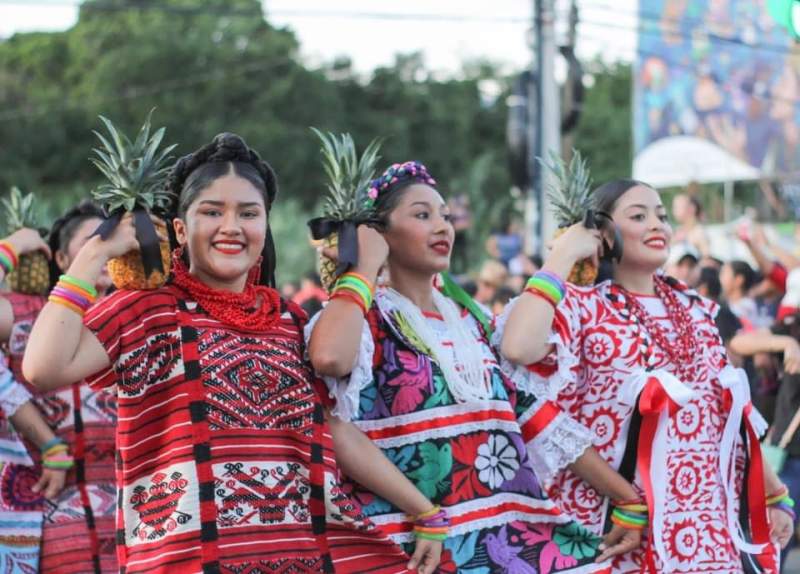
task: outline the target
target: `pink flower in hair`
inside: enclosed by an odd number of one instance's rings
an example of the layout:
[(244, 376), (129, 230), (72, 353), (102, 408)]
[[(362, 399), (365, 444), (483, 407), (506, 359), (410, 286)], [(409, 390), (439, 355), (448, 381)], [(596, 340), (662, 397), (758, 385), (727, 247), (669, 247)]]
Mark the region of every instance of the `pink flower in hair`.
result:
[(368, 191), (368, 197), (373, 200), (377, 199), (379, 191), (377, 187), (370, 187)]

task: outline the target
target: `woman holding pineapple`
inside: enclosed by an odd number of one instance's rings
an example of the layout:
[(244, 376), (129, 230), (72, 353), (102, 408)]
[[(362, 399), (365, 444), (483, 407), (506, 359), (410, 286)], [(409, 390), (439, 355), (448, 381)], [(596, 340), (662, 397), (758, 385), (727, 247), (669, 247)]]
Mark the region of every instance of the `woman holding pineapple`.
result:
[[(158, 289), (118, 291), (85, 312), (93, 293), (88, 289), (109, 259), (138, 249), (133, 215), (126, 215), (104, 240), (99, 236), (89, 239), (60, 283), (66, 303), (50, 299), (34, 327), (25, 358), (25, 372), (36, 385), (53, 388), (87, 376), (95, 390), (116, 385), (119, 412), (117, 484), (121, 506), (117, 515), (118, 557), (125, 572), (357, 572), (405, 572), (407, 567), (430, 574), (438, 561), (439, 542), (428, 540), (411, 560), (365, 517), (339, 484), (333, 445), (304, 352), (302, 329), (306, 320), (302, 311), (271, 288), (275, 259), (267, 216), (278, 189), (272, 169), (235, 134), (220, 134), (209, 144), (176, 162), (168, 186), (178, 196), (174, 230), (179, 246), (173, 254), (171, 281)], [(426, 514), (432, 505), (363, 438), (345, 427), (354, 448), (335, 451), (340, 463), (371, 468), (371, 482), (411, 514)]]
[[(42, 393), (34, 391), (29, 410), (26, 414), (21, 408), (11, 419), (15, 426), (43, 454), (32, 457), (43, 464), (42, 483), (53, 474), (59, 477), (59, 488), (42, 489), (40, 484), (33, 487), (30, 497), (36, 497), (39, 490), (49, 500), (39, 512), (43, 516), (39, 568), (45, 572), (118, 572), (114, 548), (114, 517), (116, 508), (113, 434), (116, 423), (115, 397), (107, 391), (93, 391), (86, 384), (78, 383), (57, 391)], [(40, 252), (53, 253), (50, 274), (54, 283), (102, 221), (102, 212), (95, 205), (85, 202), (67, 212), (55, 222), (45, 246), (35, 230), (24, 229), (17, 234), (29, 236), (29, 244), (21, 253), (35, 246)], [(16, 380), (26, 384), (21, 372), (22, 360), (31, 326), (47, 300), (40, 295), (9, 293), (0, 302), (0, 332), (8, 333), (9, 361)], [(47, 428), (47, 435), (26, 433), (27, 425), (18, 420), (23, 414), (39, 427)], [(102, 295), (109, 286), (107, 275), (102, 274), (94, 288)], [(72, 466), (71, 454), (74, 458), (75, 471), (67, 472)], [(26, 392), (25, 386), (15, 383)]]
[(552, 487), (560, 507), (599, 534), (609, 522), (627, 518), (624, 507), (632, 502), (650, 526), (649, 542), (641, 550), (616, 558), (613, 572), (649, 571), (690, 573), (721, 572), (777, 572), (772, 541), (785, 545), (791, 533), (792, 504), (783, 486), (761, 459), (757, 437), (764, 423), (750, 405), (747, 378), (729, 365), (714, 322), (716, 306), (658, 270), (666, 263), (672, 230), (657, 191), (637, 181), (620, 180), (601, 186), (594, 194), (596, 210), (610, 215), (625, 248), (620, 260), (613, 265), (613, 279), (594, 286), (578, 287), (563, 283), (577, 261), (597, 257), (604, 241), (614, 243), (611, 235), (576, 224), (555, 240), (541, 272), (534, 277), (523, 295), (503, 313), (502, 354), (539, 380), (559, 406), (594, 432), (594, 444), (603, 458), (633, 480), (641, 496), (636, 500), (611, 503), (571, 470), (565, 469), (556, 476)]
[[(598, 488), (623, 500), (637, 496), (635, 490), (592, 451), (589, 431), (571, 422), (553, 403), (536, 401), (526, 376), (508, 376), (491, 341), (492, 322), (474, 302), (445, 279), (440, 292), (433, 284), (449, 265), (454, 233), (446, 206), (426, 168), (415, 161), (391, 166), (369, 189), (369, 207), (380, 231), (363, 226), (359, 228), (358, 265), (337, 279), (329, 304), (307, 330), (311, 363), (324, 378), (335, 401), (332, 428), (335, 440), (341, 421), (353, 421), (422, 492), (442, 509), (442, 517), (450, 526), (440, 572), (501, 573), (605, 572), (607, 558), (638, 546), (639, 531), (618, 528), (604, 541), (570, 520), (545, 495), (539, 480), (569, 465), (591, 479)], [(343, 467), (355, 496), (364, 502), (364, 512), (412, 552), (416, 540), (403, 510), (370, 489), (364, 480), (366, 469)], [(382, 267), (388, 267), (392, 288), (374, 288)]]

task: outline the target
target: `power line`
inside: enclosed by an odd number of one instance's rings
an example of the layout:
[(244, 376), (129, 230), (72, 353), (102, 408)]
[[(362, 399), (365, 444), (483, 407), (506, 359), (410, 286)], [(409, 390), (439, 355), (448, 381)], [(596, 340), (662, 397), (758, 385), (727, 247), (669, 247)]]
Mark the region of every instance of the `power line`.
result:
[[(120, 93), (101, 98), (96, 101), (103, 102), (107, 101), (134, 100), (140, 98), (183, 89), (214, 81), (218, 81), (229, 77), (243, 75), (251, 72), (268, 71), (282, 67), (289, 63), (288, 61), (274, 62), (266, 62), (262, 61), (237, 64), (233, 67), (222, 68), (174, 80), (167, 81), (147, 86), (136, 86), (126, 89)], [(29, 108), (21, 107), (16, 109), (0, 111), (0, 122), (39, 116), (58, 110), (77, 109), (84, 107), (84, 102), (66, 100), (36, 105)]]

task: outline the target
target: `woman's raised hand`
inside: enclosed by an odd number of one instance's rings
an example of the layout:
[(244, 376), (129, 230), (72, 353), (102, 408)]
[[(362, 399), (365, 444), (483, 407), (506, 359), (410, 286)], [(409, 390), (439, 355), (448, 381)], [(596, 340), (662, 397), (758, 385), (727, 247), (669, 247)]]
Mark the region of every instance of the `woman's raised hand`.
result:
[(28, 228), (22, 228), (12, 234), (5, 239), (14, 249), (18, 255), (39, 251), (45, 254), (49, 258), (53, 257), (48, 245), (42, 238), (37, 230)]
[(590, 258), (597, 264), (602, 248), (602, 231), (595, 229), (588, 229), (581, 223), (577, 223), (568, 228), (565, 232), (550, 243), (550, 251), (543, 266), (559, 274), (565, 278), (574, 264), (584, 259)]

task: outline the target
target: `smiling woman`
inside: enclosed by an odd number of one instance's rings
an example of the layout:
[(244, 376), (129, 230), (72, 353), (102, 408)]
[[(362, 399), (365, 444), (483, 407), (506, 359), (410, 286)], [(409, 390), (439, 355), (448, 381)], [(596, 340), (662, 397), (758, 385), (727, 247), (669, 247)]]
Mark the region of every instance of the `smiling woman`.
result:
[[(30, 380), (41, 387), (62, 385), (86, 377), (93, 389), (115, 389), (120, 419), (117, 427), (118, 551), (120, 567), (129, 573), (222, 571), (351, 572), (357, 558), (359, 570), (381, 573), (406, 572), (408, 557), (362, 514), (359, 506), (341, 488), (329, 432), (310, 367), (304, 359), (303, 327), (307, 319), (300, 307), (282, 299), (272, 287), (275, 261), (268, 216), (278, 188), (273, 170), (235, 134), (220, 134), (209, 144), (176, 162), (168, 183), (179, 199), (173, 226), (177, 242), (171, 279), (166, 286), (146, 291), (118, 291), (88, 311), (51, 302), (45, 306), (32, 331), (23, 367)], [(129, 216), (104, 240), (93, 236), (76, 256), (67, 275), (71, 285), (83, 285), (95, 279), (106, 260), (131, 248), (136, 234)], [(368, 445), (348, 457), (337, 452), (336, 457), (375, 469), (384, 459), (378, 450)], [(429, 509), (425, 499), (405, 507), (415, 514)]]
[[(563, 283), (575, 261), (598, 254), (602, 233), (577, 224), (556, 239), (541, 272), (534, 276), (524, 294), (504, 312), (503, 354), (532, 374), (540, 386), (548, 388), (558, 406), (593, 432), (594, 444), (603, 458), (633, 483), (641, 495), (630, 501), (607, 501), (570, 468), (555, 475), (553, 485), (559, 506), (585, 523), (595, 534), (603, 532), (609, 522), (630, 524), (631, 516), (650, 528), (650, 537), (642, 549), (618, 558), (612, 572), (638, 571), (644, 565), (656, 572), (777, 572), (773, 542), (785, 545), (792, 531), (790, 515), (779, 508), (785, 489), (767, 465), (763, 465), (757, 435), (766, 424), (750, 406), (747, 376), (730, 365), (714, 321), (718, 306), (659, 270), (667, 260), (672, 231), (658, 192), (642, 182), (627, 179), (607, 183), (594, 192), (597, 210), (609, 213), (623, 241), (622, 259), (612, 265), (613, 277), (594, 286), (578, 287)], [(559, 286), (553, 301), (546, 285)], [(767, 510), (768, 495), (776, 502)]]
[[(598, 487), (623, 500), (635, 497), (635, 490), (600, 460), (591, 448), (589, 431), (574, 423), (552, 403), (535, 397), (525, 375), (506, 372), (492, 341), (492, 317), (441, 274), (449, 268), (454, 232), (449, 210), (428, 170), (418, 161), (392, 165), (372, 186), (380, 230), (359, 227), (359, 265), (337, 282), (329, 304), (306, 330), (312, 364), (324, 378), (335, 401), (332, 420), (354, 422), (442, 513), (444, 549), (440, 573), (494, 572), (585, 573), (599, 571), (608, 557), (637, 546), (639, 536), (618, 530), (605, 541), (571, 520), (549, 500), (541, 484), (546, 477), (571, 464), (590, 469)], [(380, 494), (366, 469), (343, 465), (348, 489), (367, 503), (364, 510), (410, 552), (424, 543), (425, 526), (409, 520), (403, 510)], [(392, 286), (373, 289), (377, 276), (385, 265)], [(332, 424), (334, 444), (341, 440), (338, 424)]]

